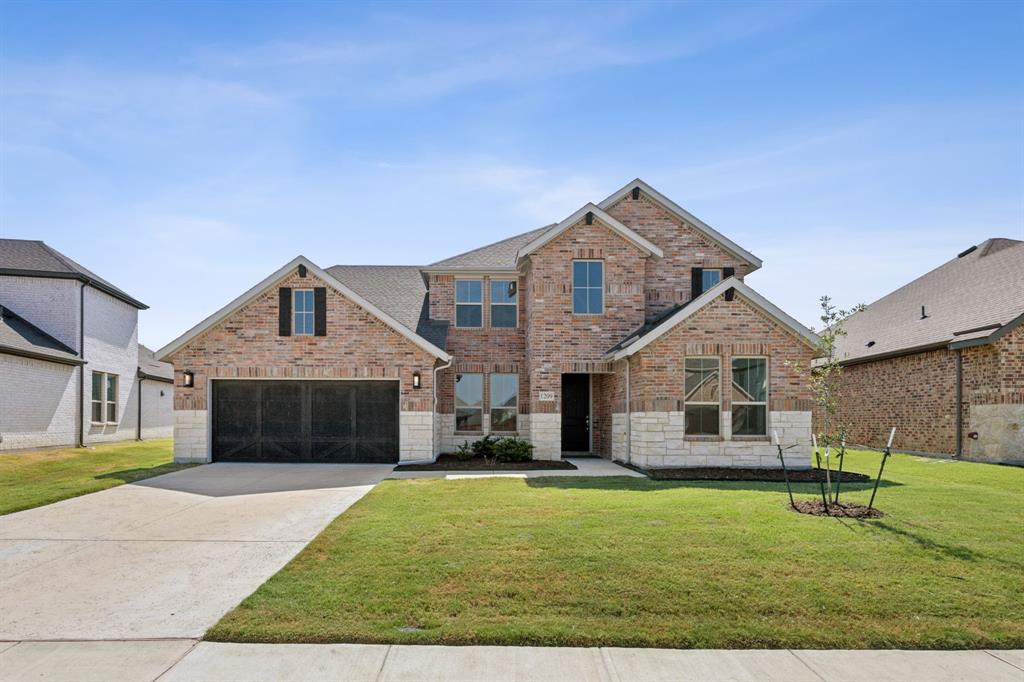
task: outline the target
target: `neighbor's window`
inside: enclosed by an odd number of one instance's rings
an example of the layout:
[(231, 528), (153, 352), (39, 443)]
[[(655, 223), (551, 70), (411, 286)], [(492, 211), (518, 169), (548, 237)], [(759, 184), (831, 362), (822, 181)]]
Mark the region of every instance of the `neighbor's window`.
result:
[(517, 282), (513, 280), (491, 280), (490, 287), (490, 295), (491, 327), (502, 328), (513, 328), (517, 326)]
[(573, 305), (572, 310), (574, 314), (601, 314), (603, 310), (603, 261), (573, 261), (572, 283), (573, 287)]
[(482, 280), (456, 280), (455, 284), (456, 302), (456, 327), (469, 328), (478, 328), (482, 326)]
[(456, 416), (455, 430), (461, 432), (482, 431), (483, 396), (483, 374), (456, 374), (455, 394)]
[(295, 289), (293, 292), (293, 314), (294, 318), (293, 331), (294, 335), (314, 335), (314, 293), (312, 289)]
[(707, 291), (722, 281), (722, 269), (704, 269), (702, 272), (702, 291)]
[(720, 364), (718, 358), (698, 357), (685, 359), (684, 398), (685, 435), (719, 435), (720, 383)]
[(118, 414), (118, 375), (100, 372), (92, 372), (91, 419), (92, 423), (117, 423)]
[(737, 435), (767, 435), (767, 358), (745, 357), (734, 357), (731, 364), (732, 372), (732, 434)]
[(490, 374), (490, 425), (491, 431), (517, 431), (518, 379), (518, 374)]

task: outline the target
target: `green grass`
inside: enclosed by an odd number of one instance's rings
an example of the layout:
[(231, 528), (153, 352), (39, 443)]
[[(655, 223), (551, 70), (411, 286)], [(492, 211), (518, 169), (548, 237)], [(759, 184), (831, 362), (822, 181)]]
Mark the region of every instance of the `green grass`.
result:
[(43, 505), (181, 469), (191, 465), (177, 465), (172, 463), (172, 440), (166, 439), (139, 442), (131, 441), (81, 449), (76, 448), (0, 454), (0, 515), (6, 514)]
[[(1024, 470), (896, 455), (889, 462), (876, 504), (888, 514), (884, 518), (864, 521), (805, 516), (788, 510), (783, 484), (649, 481), (629, 478), (573, 478), (386, 481), (342, 515), (292, 561), (207, 633), (208, 640), (228, 641), (660, 646), (708, 648), (747, 647), (956, 648), (1024, 646), (1024, 507)], [(873, 474), (879, 455), (857, 452), (848, 457), (848, 469)], [(845, 499), (867, 503), (867, 485), (844, 487)], [(818, 492), (805, 483), (797, 488), (803, 498)], [(418, 627), (423, 631), (403, 633), (401, 627)]]

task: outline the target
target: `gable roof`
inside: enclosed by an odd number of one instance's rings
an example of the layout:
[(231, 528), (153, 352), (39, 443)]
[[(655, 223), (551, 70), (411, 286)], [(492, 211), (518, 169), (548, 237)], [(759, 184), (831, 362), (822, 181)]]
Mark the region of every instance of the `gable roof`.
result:
[(423, 272), (452, 270), (475, 271), (500, 270), (515, 270), (517, 263), (517, 254), (520, 248), (547, 230), (556, 225), (553, 224), (525, 232), (491, 244), (486, 245), (434, 263), (422, 268)]
[(36, 240), (0, 239), (0, 275), (9, 275), (67, 279), (74, 279), (83, 282), (141, 310), (145, 310), (149, 307), (130, 296), (125, 292), (41, 241)]
[(0, 353), (15, 355), (71, 365), (82, 365), (86, 363), (69, 347), (4, 306), (0, 306)]
[(591, 214), (611, 229), (647, 255), (653, 255), (661, 258), (664, 254), (660, 248), (644, 238), (593, 203), (588, 203), (562, 221), (549, 228), (521, 247), (516, 257), (517, 264), (525, 257), (543, 246), (585, 218), (587, 214)]
[[(1024, 314), (1024, 241), (1002, 238), (990, 238), (902, 287), (888, 294), (845, 320), (843, 326), (847, 333), (836, 342), (837, 358), (843, 363), (869, 360), (914, 351), (947, 346), (960, 347), (990, 343), (1017, 325)], [(922, 305), (927, 317), (921, 318)]]
[(155, 356), (155, 352), (142, 344), (138, 344), (138, 367), (137, 374), (140, 379), (148, 379), (172, 383), (174, 379), (174, 371), (173, 366), (169, 363), (157, 360)]
[(695, 314), (727, 291), (732, 288), (750, 303), (791, 332), (806, 344), (817, 350), (820, 343), (819, 337), (747, 285), (733, 276), (723, 280), (688, 303), (670, 310), (659, 318), (641, 327), (606, 352), (606, 357), (613, 360), (618, 360), (631, 356), (665, 334), (679, 323)]
[(300, 255), (213, 314), (156, 352), (156, 358), (164, 360), (195, 338), (219, 323), (248, 303), (302, 264), (314, 275), (357, 305), (427, 352), (445, 361), (450, 360), (450, 355), (397, 320), (305, 257)]
[(666, 197), (638, 177), (597, 204), (600, 208), (607, 209), (620, 201), (635, 189), (639, 190), (676, 217), (692, 226), (711, 240), (740, 259), (757, 269), (762, 266), (762, 261), (754, 255), (720, 233), (709, 225)]

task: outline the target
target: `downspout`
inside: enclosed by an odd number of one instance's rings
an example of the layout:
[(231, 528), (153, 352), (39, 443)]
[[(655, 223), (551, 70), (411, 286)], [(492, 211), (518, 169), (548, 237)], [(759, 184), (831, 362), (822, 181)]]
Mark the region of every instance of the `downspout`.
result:
[(436, 439), (437, 431), (436, 421), (438, 417), (437, 410), (438, 397), (437, 396), (438, 372), (451, 367), (454, 361), (452, 357), (446, 364), (433, 368), (432, 393), (432, 446), (431, 461), (436, 461), (437, 457)]
[(144, 378), (140, 376), (137, 378), (138, 384), (138, 405), (137, 428), (137, 442), (142, 440), (141, 430), (142, 418), (142, 400), (143, 384)]
[[(84, 393), (85, 389), (84, 374), (84, 363), (79, 368), (78, 385), (79, 383), (79, 395), (78, 406), (76, 411), (77, 417), (77, 437), (76, 447), (80, 448), (84, 447)], [(79, 339), (79, 357), (84, 361), (84, 292), (87, 285), (84, 281), (80, 288), (80, 316)]]
[(624, 359), (626, 370), (626, 424), (627, 428), (626, 433), (626, 462), (631, 464), (631, 395), (630, 372), (630, 361), (628, 357)]
[(955, 359), (956, 376), (955, 393), (956, 425), (956, 440), (955, 457), (962, 457), (962, 433), (963, 429), (962, 416), (962, 380), (963, 376), (962, 359), (962, 349), (957, 348)]

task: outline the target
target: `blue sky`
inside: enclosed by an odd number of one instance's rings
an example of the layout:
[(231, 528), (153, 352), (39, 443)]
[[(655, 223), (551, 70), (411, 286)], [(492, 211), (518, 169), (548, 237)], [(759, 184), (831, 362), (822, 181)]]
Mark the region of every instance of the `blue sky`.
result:
[(153, 306), (141, 316), (140, 339), (154, 348), (162, 345), (301, 252), (316, 263), (425, 263), (566, 217), (586, 201), (598, 201), (637, 175), (764, 260), (747, 282), (806, 324), (817, 323), (817, 297), (829, 293), (843, 307), (876, 299), (989, 236), (1024, 237), (1024, 3), (914, 3), (458, 4), (0, 3), (0, 236), (44, 240)]

